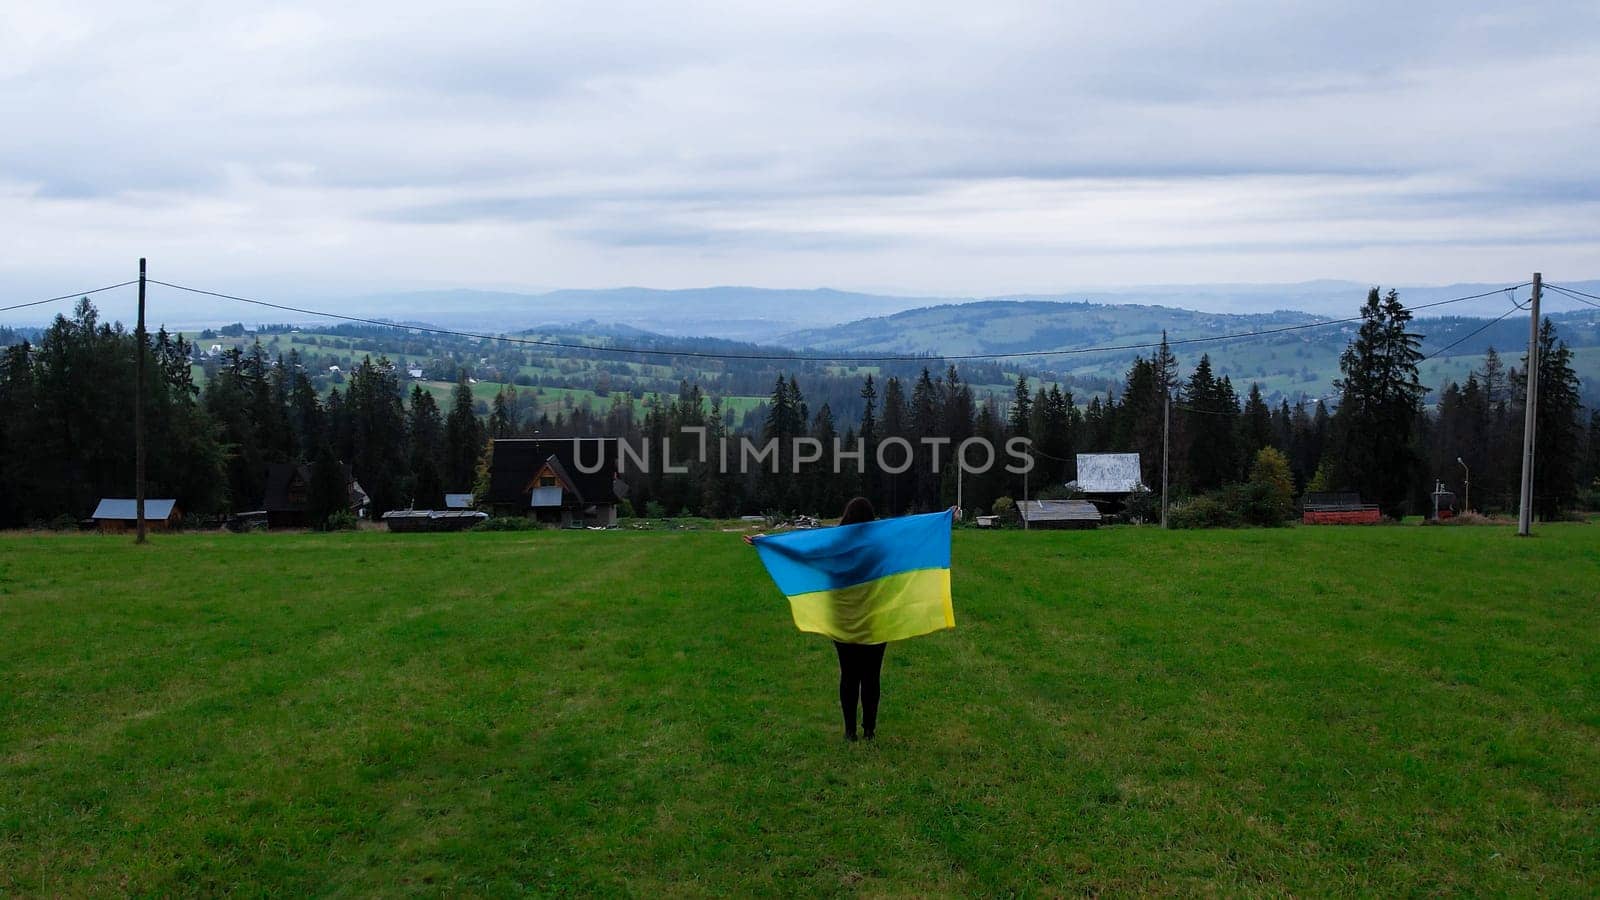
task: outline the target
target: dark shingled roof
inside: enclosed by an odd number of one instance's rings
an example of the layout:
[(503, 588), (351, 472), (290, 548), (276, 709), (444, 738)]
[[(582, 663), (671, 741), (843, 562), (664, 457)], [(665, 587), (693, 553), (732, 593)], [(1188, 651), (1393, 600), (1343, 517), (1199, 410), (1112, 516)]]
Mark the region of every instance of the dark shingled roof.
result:
[[(496, 439), (493, 446), (487, 502), (492, 504), (526, 506), (529, 502), (529, 483), (546, 462), (554, 460), (554, 467), (586, 503), (616, 503), (612, 482), (618, 470), (619, 449), (617, 438), (539, 438), (535, 439)], [(598, 471), (586, 472), (585, 468), (594, 470), (598, 462)]]
[[(312, 464), (268, 463), (263, 501), (260, 508), (269, 512), (302, 512), (306, 510), (306, 502), (291, 502), (289, 496), (291, 484), (298, 481), (302, 490), (310, 489)], [(352, 468), (347, 464), (341, 465), (347, 487), (353, 480)]]

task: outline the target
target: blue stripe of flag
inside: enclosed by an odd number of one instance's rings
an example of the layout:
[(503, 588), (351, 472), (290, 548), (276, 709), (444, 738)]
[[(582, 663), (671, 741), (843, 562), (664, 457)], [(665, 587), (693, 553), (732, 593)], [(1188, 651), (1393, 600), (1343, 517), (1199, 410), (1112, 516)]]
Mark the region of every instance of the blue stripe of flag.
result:
[(852, 586), (902, 572), (933, 568), (949, 568), (953, 512), (949, 511), (879, 520), (852, 525), (792, 532), (758, 538), (755, 543), (758, 555), (781, 592), (787, 596)]

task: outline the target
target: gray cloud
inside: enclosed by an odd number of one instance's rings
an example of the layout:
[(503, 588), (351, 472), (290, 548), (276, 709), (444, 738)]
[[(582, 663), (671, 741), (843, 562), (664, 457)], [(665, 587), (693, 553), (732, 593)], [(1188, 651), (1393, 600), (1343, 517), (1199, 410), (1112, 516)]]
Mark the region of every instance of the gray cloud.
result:
[(359, 272), (385, 284), (577, 286), (740, 283), (840, 286), (949, 294), (1049, 290), (1066, 283), (1331, 278), (1411, 282), (1516, 279), (1535, 266), (1585, 277), (1600, 273), (1592, 223), (1600, 211), (1600, 122), (1592, 92), (1600, 79), (1600, 7), (1591, 2), (1243, 3), (815, 4), (802, 9), (748, 3), (486, 5), (449, 14), (404, 1), (379, 4), (248, 3), (208, 9), (85, 2), (0, 10), (0, 112), (13, 126), (0, 136), (0, 216), (28, 226), (0, 252), (0, 279), (37, 284), (149, 254), (220, 285), (339, 288)]

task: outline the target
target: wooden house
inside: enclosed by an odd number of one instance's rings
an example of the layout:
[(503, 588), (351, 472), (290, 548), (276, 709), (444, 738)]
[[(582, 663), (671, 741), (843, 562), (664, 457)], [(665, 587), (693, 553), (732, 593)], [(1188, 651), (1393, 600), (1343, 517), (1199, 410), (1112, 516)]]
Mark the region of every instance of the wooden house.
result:
[(489, 491), (484, 502), (499, 515), (523, 515), (554, 526), (602, 526), (616, 524), (618, 502), (626, 493), (626, 486), (619, 476), (619, 446), (616, 438), (544, 438), (536, 439), (495, 439), (492, 447)]
[(1018, 504), (1017, 509), (1028, 529), (1096, 529), (1101, 522), (1101, 514), (1094, 504), (1085, 500), (1028, 500)]
[[(314, 472), (314, 464), (272, 463), (267, 466), (264, 494), (261, 510), (265, 512), (268, 528), (304, 528), (310, 525), (308, 512), (309, 490)], [(352, 467), (341, 463), (342, 476), (349, 496), (349, 511), (358, 517), (367, 503), (369, 497), (354, 477)]]

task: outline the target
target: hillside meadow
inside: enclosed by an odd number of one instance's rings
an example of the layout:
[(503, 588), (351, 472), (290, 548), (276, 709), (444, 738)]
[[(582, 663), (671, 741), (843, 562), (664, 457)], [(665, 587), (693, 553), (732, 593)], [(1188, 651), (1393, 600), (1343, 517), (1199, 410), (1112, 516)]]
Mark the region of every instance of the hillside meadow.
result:
[(957, 532), (953, 551), (957, 628), (888, 648), (879, 740), (846, 745), (837, 733), (834, 652), (825, 639), (800, 634), (750, 551), (731, 533), (610, 533), (157, 535), (143, 548), (122, 537), (8, 534), (0, 547), (0, 894), (295, 894), (970, 895), (1084, 893), (1593, 895), (1600, 871), (1600, 528), (1550, 525), (1524, 541), (1502, 528), (1377, 527), (1168, 533), (1126, 528), (1077, 533)]

